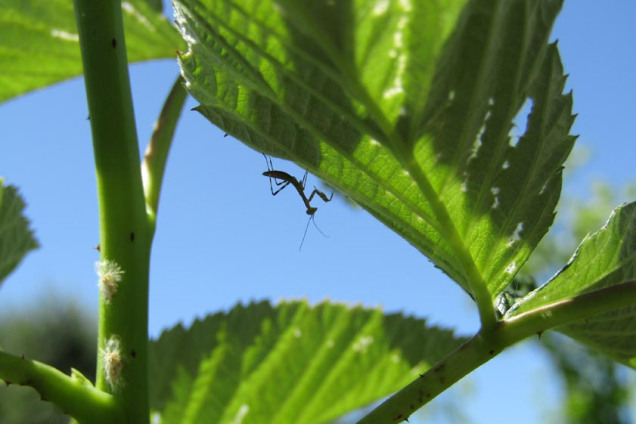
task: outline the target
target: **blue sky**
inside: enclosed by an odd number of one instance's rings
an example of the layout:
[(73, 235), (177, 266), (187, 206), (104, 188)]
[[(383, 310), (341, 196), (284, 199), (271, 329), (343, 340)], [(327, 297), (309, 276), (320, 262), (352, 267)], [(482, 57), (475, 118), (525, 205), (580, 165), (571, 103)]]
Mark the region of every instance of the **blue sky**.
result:
[[(272, 198), (267, 179), (260, 174), (266, 169), (263, 157), (209, 125), (199, 114), (187, 110), (197, 104), (190, 99), (177, 132), (166, 174), (151, 265), (150, 332), (155, 337), (164, 328), (252, 300), (306, 298), (315, 303), (324, 299), (371, 306), (382, 305), (386, 311), (403, 311), (467, 334), (478, 330), (478, 318), (469, 298), (416, 250), (364, 211), (351, 208), (337, 197), (327, 205), (317, 204), (316, 222), (329, 237), (323, 237), (310, 225), (302, 251), (297, 251), (308, 218), (296, 193), (289, 189)], [(0, 105), (0, 125), (4, 130), (0, 146), (0, 174), (19, 187), (28, 204), (27, 213), (43, 247), (30, 255), (0, 288), (0, 312), (12, 311), (56, 293), (62, 299), (72, 298), (94, 312), (98, 303), (94, 265), (99, 255), (93, 248), (98, 242), (98, 217), (89, 123), (81, 78)], [(601, 178), (615, 185), (636, 181), (633, 162), (636, 155), (633, 121), (636, 117), (636, 67), (635, 30), (636, 2), (621, 0), (598, 2), (569, 0), (558, 19), (552, 39), (558, 39), (570, 89), (574, 90), (576, 121), (573, 132), (580, 135), (578, 143), (592, 152), (589, 162), (566, 181), (565, 193), (587, 197), (591, 182)], [(463, 405), (471, 423), (504, 422), (504, 417), (514, 416), (516, 423), (544, 423), (551, 408), (557, 408), (559, 386), (552, 381), (552, 369), (541, 350), (528, 343), (508, 350), (448, 391), (468, 394)], [(179, 69), (174, 60), (132, 65), (131, 74), (138, 129), (143, 150), (164, 99)], [(274, 159), (275, 168), (299, 175), (303, 172), (290, 164)], [(445, 394), (437, 403), (449, 402), (452, 398)], [(317, 182), (310, 175), (309, 186)]]

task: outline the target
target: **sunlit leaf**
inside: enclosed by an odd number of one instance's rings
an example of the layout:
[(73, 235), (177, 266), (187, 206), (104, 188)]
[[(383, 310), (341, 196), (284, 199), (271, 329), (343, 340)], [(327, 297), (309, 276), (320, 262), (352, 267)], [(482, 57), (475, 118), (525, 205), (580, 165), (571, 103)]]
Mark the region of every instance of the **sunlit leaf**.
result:
[[(556, 45), (548, 44), (549, 31), (561, 5), (561, 0), (426, 0), (414, 2), (265, 0), (237, 2), (226, 0), (182, 0), (175, 2), (177, 22), (189, 48), (180, 60), (188, 91), (202, 104), (196, 109), (225, 131), (261, 152), (291, 159), (342, 191), (424, 253), (472, 295), (488, 302), (502, 291), (551, 225), (561, 186), (561, 167), (575, 139), (567, 134), (573, 121), (570, 95), (563, 95), (565, 79)], [(525, 129), (513, 126), (524, 105), (531, 106)]]
[(397, 315), (383, 315), (380, 310), (324, 303), (312, 307), (303, 302), (282, 303), (275, 307), (265, 302), (245, 306), (238, 306), (225, 314), (217, 314), (195, 322), (189, 330), (178, 326), (166, 332), (156, 341), (151, 343), (150, 357), (151, 393), (151, 408), (160, 413), (162, 424), (184, 423), (290, 423), (303, 424), (328, 422), (346, 413), (378, 400), (403, 386), (462, 342), (450, 332), (426, 325), (426, 321)]
[[(0, 70), (0, 102), (49, 85), (81, 75), (82, 71), (82, 64), (72, 0), (27, 1), (17, 0), (0, 0)], [(182, 43), (172, 25), (161, 13), (160, 1), (129, 0), (122, 3), (129, 62), (134, 62), (160, 58), (174, 57), (175, 51)]]
[[(508, 314), (513, 316), (533, 309), (611, 286), (636, 280), (636, 202), (616, 208), (607, 223), (600, 230), (584, 239), (570, 261), (559, 273), (543, 286), (530, 294)], [(636, 368), (636, 306), (614, 311), (590, 318), (584, 321), (557, 328), (557, 330)]]
[(38, 247), (38, 244), (29, 225), (28, 220), (24, 217), (23, 212), (25, 205), (16, 188), (12, 186), (5, 186), (3, 180), (0, 178), (0, 283), (10, 274), (29, 251)]

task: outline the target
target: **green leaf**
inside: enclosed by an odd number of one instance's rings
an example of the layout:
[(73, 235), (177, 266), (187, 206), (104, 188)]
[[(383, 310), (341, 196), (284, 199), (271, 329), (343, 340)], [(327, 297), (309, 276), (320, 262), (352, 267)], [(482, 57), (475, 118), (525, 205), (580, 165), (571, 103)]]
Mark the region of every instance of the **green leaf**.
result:
[[(72, 0), (29, 1), (15, 0), (0, 0), (0, 70), (0, 102), (26, 93), (82, 74), (82, 64)], [(175, 49), (183, 45), (177, 33), (167, 19), (161, 14), (160, 1), (129, 0), (122, 3), (126, 36), (128, 60), (134, 62), (153, 59), (174, 57)], [(111, 39), (105, 40), (106, 47), (111, 48)]]
[[(575, 140), (568, 133), (572, 123), (571, 96), (562, 94), (565, 80), (556, 45), (547, 44), (551, 26), (561, 6), (561, 0), (464, 0), (404, 2), (263, 0), (238, 3), (227, 0), (180, 0), (175, 3), (176, 21), (190, 49), (179, 57), (188, 90), (201, 104), (197, 109), (213, 123), (258, 151), (291, 159), (346, 194), (420, 250), (478, 300), (494, 316), (492, 301), (508, 284), (552, 223), (561, 185), (561, 167)], [(519, 138), (511, 136), (516, 118), (527, 100), (533, 103), (526, 130)]]
[(324, 303), (311, 307), (305, 302), (282, 303), (275, 307), (266, 302), (239, 306), (226, 313), (215, 314), (195, 323), (187, 330), (180, 325), (164, 333), (150, 347), (151, 408), (162, 415), (161, 423), (239, 423), (324, 423), (379, 399), (399, 389), (462, 342), (449, 331), (427, 326), (425, 321), (398, 315), (383, 315), (380, 310)]
[[(636, 202), (616, 208), (605, 225), (599, 231), (586, 237), (581, 243), (567, 265), (545, 285), (527, 295), (507, 316), (511, 317), (547, 305), (616, 285), (636, 280)], [(611, 356), (615, 359), (636, 368), (636, 340), (635, 335), (636, 305), (600, 315), (556, 329), (561, 332)]]
[(4, 180), (0, 178), (0, 283), (12, 272), (26, 254), (39, 246), (29, 226), (28, 220), (23, 216), (23, 212), (25, 205), (16, 188), (12, 186), (4, 186)]

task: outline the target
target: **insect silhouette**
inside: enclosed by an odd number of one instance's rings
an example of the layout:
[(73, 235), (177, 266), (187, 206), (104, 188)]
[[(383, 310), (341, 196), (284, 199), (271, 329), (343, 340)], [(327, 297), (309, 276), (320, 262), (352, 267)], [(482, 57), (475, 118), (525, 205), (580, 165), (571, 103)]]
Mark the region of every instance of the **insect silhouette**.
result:
[[(299, 249), (301, 250), (308, 228), (310, 222), (313, 221), (316, 228), (323, 236), (327, 237), (315, 223), (314, 216), (318, 208), (311, 205), (312, 198), (317, 195), (325, 202), (331, 201), (333, 197), (333, 192), (329, 197), (323, 192), (319, 190), (314, 186), (314, 190), (310, 194), (308, 198), (305, 193), (306, 183), (308, 172), (306, 171), (302, 180), (300, 181), (293, 176), (283, 171), (274, 170), (271, 159), (264, 155), (267, 165), (268, 170), (262, 173), (269, 178), (271, 192), (274, 196), (291, 184), (298, 192), (306, 208), (306, 212), (309, 218)], [(276, 191), (271, 181), (273, 180), (277, 187)]]

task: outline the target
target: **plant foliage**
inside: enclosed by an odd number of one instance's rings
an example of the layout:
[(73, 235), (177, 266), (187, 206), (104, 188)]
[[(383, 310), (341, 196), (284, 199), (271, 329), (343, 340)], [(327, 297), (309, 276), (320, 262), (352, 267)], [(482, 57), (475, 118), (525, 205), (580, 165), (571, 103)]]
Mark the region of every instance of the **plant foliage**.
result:
[[(566, 300), (576, 296), (636, 280), (636, 202), (616, 208), (607, 223), (597, 232), (588, 236), (583, 240), (567, 265), (545, 285), (527, 295), (508, 315), (512, 316), (559, 301)], [(591, 318), (559, 328), (558, 330), (598, 350), (605, 352), (615, 359), (632, 367), (636, 367), (636, 345), (634, 341), (634, 319), (636, 315), (636, 307), (628, 307)]]
[[(28, 1), (0, 0), (0, 52), (0, 70), (0, 102), (83, 74), (80, 54), (79, 41), (72, 2), (67, 0)], [(161, 1), (130, 0), (122, 2), (128, 58), (131, 62), (174, 57), (174, 50), (182, 44), (176, 32), (168, 20), (161, 13)], [(104, 33), (104, 48), (109, 48), (112, 40)]]
[(386, 316), (381, 310), (326, 303), (311, 307), (305, 302), (282, 303), (274, 307), (266, 302), (234, 307), (227, 313), (219, 313), (196, 322), (187, 330), (180, 325), (164, 333), (151, 344), (150, 358), (151, 376), (151, 408), (161, 413), (161, 423), (230, 423), (241, 422), (268, 423), (324, 423), (378, 400), (396, 390), (429, 368), (462, 341), (449, 331), (429, 326), (424, 321), (395, 314)]
[[(403, 389), (360, 422), (401, 422), (438, 393), (515, 342), (551, 327), (636, 367), (633, 306), (593, 316), (566, 306), (589, 305), (590, 294), (618, 306), (629, 304), (622, 297), (636, 282), (636, 202), (618, 207), (604, 227), (583, 241), (571, 260), (548, 284), (527, 294), (509, 284), (523, 281), (517, 274), (553, 222), (561, 189), (563, 164), (572, 149), (572, 95), (564, 93), (565, 77), (557, 46), (548, 37), (563, 0), (335, 0), (175, 0), (176, 23), (188, 49), (179, 58), (186, 89), (201, 103), (196, 109), (223, 130), (260, 152), (293, 160), (344, 193), (426, 255), (476, 301), (483, 328), (457, 350), (463, 340), (424, 321), (370, 309), (327, 303), (311, 306), (303, 302), (249, 304), (196, 321), (189, 330), (177, 325), (150, 344), (150, 407), (163, 423), (324, 423)], [(123, 10), (128, 59), (138, 61), (171, 56), (182, 41), (163, 15), (160, 0), (101, 3), (76, 0), (94, 139), (100, 203), (102, 259), (118, 260), (127, 273), (116, 298), (103, 298), (100, 307), (100, 362), (96, 386), (43, 365), (0, 351), (0, 377), (38, 388), (80, 417), (96, 417), (108, 423), (126, 418), (138, 422), (147, 418), (145, 331), (149, 255), (160, 188), (173, 132), (185, 97), (177, 81), (162, 113), (144, 163), (142, 185), (131, 100), (127, 88), (126, 56), (121, 49), (109, 33), (123, 34), (119, 6)], [(0, 67), (0, 101), (80, 74), (80, 48), (71, 5), (69, 1), (27, 2), (0, 0)], [(24, 205), (13, 187), (0, 185), (0, 281), (37, 243), (22, 212)], [(615, 285), (620, 291), (602, 298)]]
[(23, 212), (25, 205), (23, 200), (15, 187), (8, 185), (4, 185), (4, 181), (0, 178), (0, 283), (12, 272), (26, 254), (31, 250), (35, 249), (40, 246), (34, 236), (33, 232), (29, 227), (29, 221), (24, 217)]
[[(190, 49), (180, 59), (188, 90), (201, 104), (197, 109), (213, 123), (258, 150), (294, 160), (345, 193), (419, 249), (480, 302), (491, 302), (507, 285), (552, 223), (561, 185), (561, 167), (575, 140), (568, 133), (572, 123), (571, 96), (562, 94), (565, 79), (556, 46), (548, 44), (548, 36), (561, 1), (481, 0), (448, 2), (442, 7), (435, 1), (401, 2), (340, 2), (255, 1), (247, 2), (182, 0), (176, 3), (177, 23)], [(525, 132), (515, 137), (514, 119), (528, 100), (532, 105)]]

